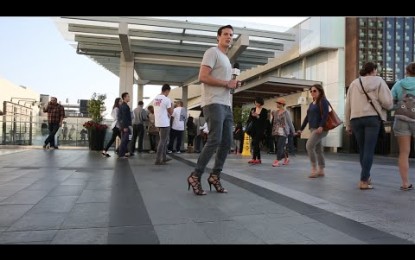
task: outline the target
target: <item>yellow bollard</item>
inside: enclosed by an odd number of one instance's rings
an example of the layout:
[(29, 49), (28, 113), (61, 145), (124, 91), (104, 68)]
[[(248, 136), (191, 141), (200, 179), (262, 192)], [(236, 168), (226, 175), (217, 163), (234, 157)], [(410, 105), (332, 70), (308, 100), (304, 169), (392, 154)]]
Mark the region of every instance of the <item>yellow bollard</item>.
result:
[(250, 136), (246, 133), (244, 133), (244, 141), (243, 150), (241, 155), (244, 156), (251, 156), (250, 147), (251, 140)]

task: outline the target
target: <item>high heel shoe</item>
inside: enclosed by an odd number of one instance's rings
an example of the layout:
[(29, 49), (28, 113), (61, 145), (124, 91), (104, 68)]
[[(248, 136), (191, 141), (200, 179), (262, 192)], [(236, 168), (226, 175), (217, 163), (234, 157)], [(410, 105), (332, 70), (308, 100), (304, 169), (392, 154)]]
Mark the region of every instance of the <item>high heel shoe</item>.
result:
[(191, 186), (195, 195), (206, 195), (207, 193), (203, 190), (200, 182), (199, 177), (191, 175), (194, 173), (192, 173), (187, 179), (188, 185), (188, 189), (189, 191)]
[(211, 185), (213, 185), (217, 192), (222, 193), (227, 193), (228, 191), (224, 188), (222, 187), (219, 176), (211, 174), (207, 180), (209, 184), (210, 190), (211, 192)]

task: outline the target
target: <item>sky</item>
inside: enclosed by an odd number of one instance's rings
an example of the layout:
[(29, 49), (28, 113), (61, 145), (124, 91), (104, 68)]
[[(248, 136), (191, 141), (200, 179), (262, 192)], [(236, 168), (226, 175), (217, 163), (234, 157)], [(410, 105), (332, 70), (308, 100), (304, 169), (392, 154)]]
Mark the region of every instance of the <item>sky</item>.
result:
[[(0, 17), (0, 76), (16, 85), (21, 85), (41, 94), (56, 96), (61, 103), (76, 104), (79, 99), (89, 99), (94, 92), (98, 93), (107, 94), (106, 105), (107, 109), (106, 118), (110, 113), (114, 100), (118, 95), (119, 78), (86, 56), (77, 54), (70, 41), (65, 40), (51, 17)], [(231, 17), (221, 18), (205, 17), (193, 18), (189, 17), (189, 21), (207, 22), (216, 19), (224, 23), (228, 22), (234, 26), (247, 26), (260, 29), (283, 31), (299, 23), (308, 17)], [(152, 86), (144, 86), (144, 96), (152, 100), (155, 95), (159, 94), (160, 88)], [(146, 100), (143, 101), (146, 107)]]

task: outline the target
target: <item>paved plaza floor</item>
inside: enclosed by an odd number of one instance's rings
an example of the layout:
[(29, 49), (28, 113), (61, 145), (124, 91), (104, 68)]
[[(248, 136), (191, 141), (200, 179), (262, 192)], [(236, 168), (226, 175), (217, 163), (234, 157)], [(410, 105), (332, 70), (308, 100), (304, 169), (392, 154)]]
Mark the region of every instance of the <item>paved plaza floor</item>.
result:
[[(307, 178), (310, 169), (307, 155), (302, 154), (292, 157), (289, 166), (271, 167), (275, 155), (263, 154), (262, 165), (248, 165), (249, 157), (230, 154), (223, 170), (222, 183), (230, 193), (222, 194), (210, 190), (207, 181), (209, 170), (202, 177), (202, 186), (209, 193), (205, 196), (195, 196), (188, 188), (186, 179), (195, 166), (199, 154), (169, 154), (170, 161), (165, 165), (154, 165), (155, 154), (141, 153), (129, 159), (117, 159), (111, 151), (111, 158), (105, 158), (98, 152), (81, 149), (42, 150), (39, 146), (26, 149), (6, 147), (0, 150), (0, 244), (413, 244), (415, 240), (415, 191), (401, 191), (396, 158), (376, 156), (372, 170), (373, 190), (358, 190), (360, 168), (357, 154), (326, 154), (326, 177), (313, 179)], [(414, 171), (410, 171), (410, 180), (415, 182)], [(207, 167), (213, 167), (213, 159)], [(415, 164), (411, 161), (412, 170)]]

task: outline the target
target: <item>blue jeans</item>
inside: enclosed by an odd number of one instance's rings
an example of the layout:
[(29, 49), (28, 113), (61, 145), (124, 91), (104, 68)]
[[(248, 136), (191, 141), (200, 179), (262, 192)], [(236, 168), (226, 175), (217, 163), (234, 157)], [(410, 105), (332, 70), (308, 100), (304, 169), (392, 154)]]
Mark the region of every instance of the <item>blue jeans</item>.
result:
[(176, 139), (176, 152), (181, 150), (182, 138), (184, 130), (176, 130), (172, 128), (171, 127), (169, 138), (170, 138), (167, 149), (171, 151), (175, 150), (173, 148), (174, 142)]
[(49, 123), (49, 135), (45, 141), (44, 144), (47, 145), (49, 143), (51, 147), (59, 146), (57, 145), (59, 144), (55, 144), (55, 135), (56, 133), (59, 129), (59, 123)]
[(287, 138), (288, 138), (288, 145), (287, 143), (288, 148), (288, 152), (291, 156), (291, 153), (294, 157), (295, 156), (296, 148), (294, 144), (294, 136), (293, 134), (289, 134)]
[(119, 130), (121, 131), (121, 142), (119, 150), (119, 157), (124, 157), (127, 151), (128, 147), (130, 131), (130, 129), (128, 126), (128, 131), (126, 132), (125, 133), (123, 129)]
[(128, 145), (128, 149), (131, 155), (134, 154), (136, 141), (138, 136), (138, 151), (140, 154), (143, 150), (144, 129), (144, 125), (142, 124), (134, 124), (133, 127), (133, 132), (132, 139), (129, 143)]
[(274, 135), (276, 146), (276, 158), (277, 160), (281, 160), (285, 158), (285, 153), (286, 141), (287, 137), (286, 136), (282, 136), (279, 135), (275, 136)]
[(378, 116), (368, 116), (366, 117), (354, 118), (350, 121), (353, 134), (355, 135), (359, 149), (360, 160), (361, 170), (361, 181), (367, 181), (370, 176), (370, 171), (373, 163), (373, 159), (379, 132), (380, 125), (380, 121)]
[(195, 167), (194, 175), (200, 178), (214, 153), (216, 152), (215, 161), (212, 174), (219, 176), (231, 147), (232, 138), (233, 116), (230, 106), (218, 104), (211, 104), (203, 107), (203, 112), (208, 126), (209, 132), (206, 144), (204, 146), (198, 159), (196, 169)]

